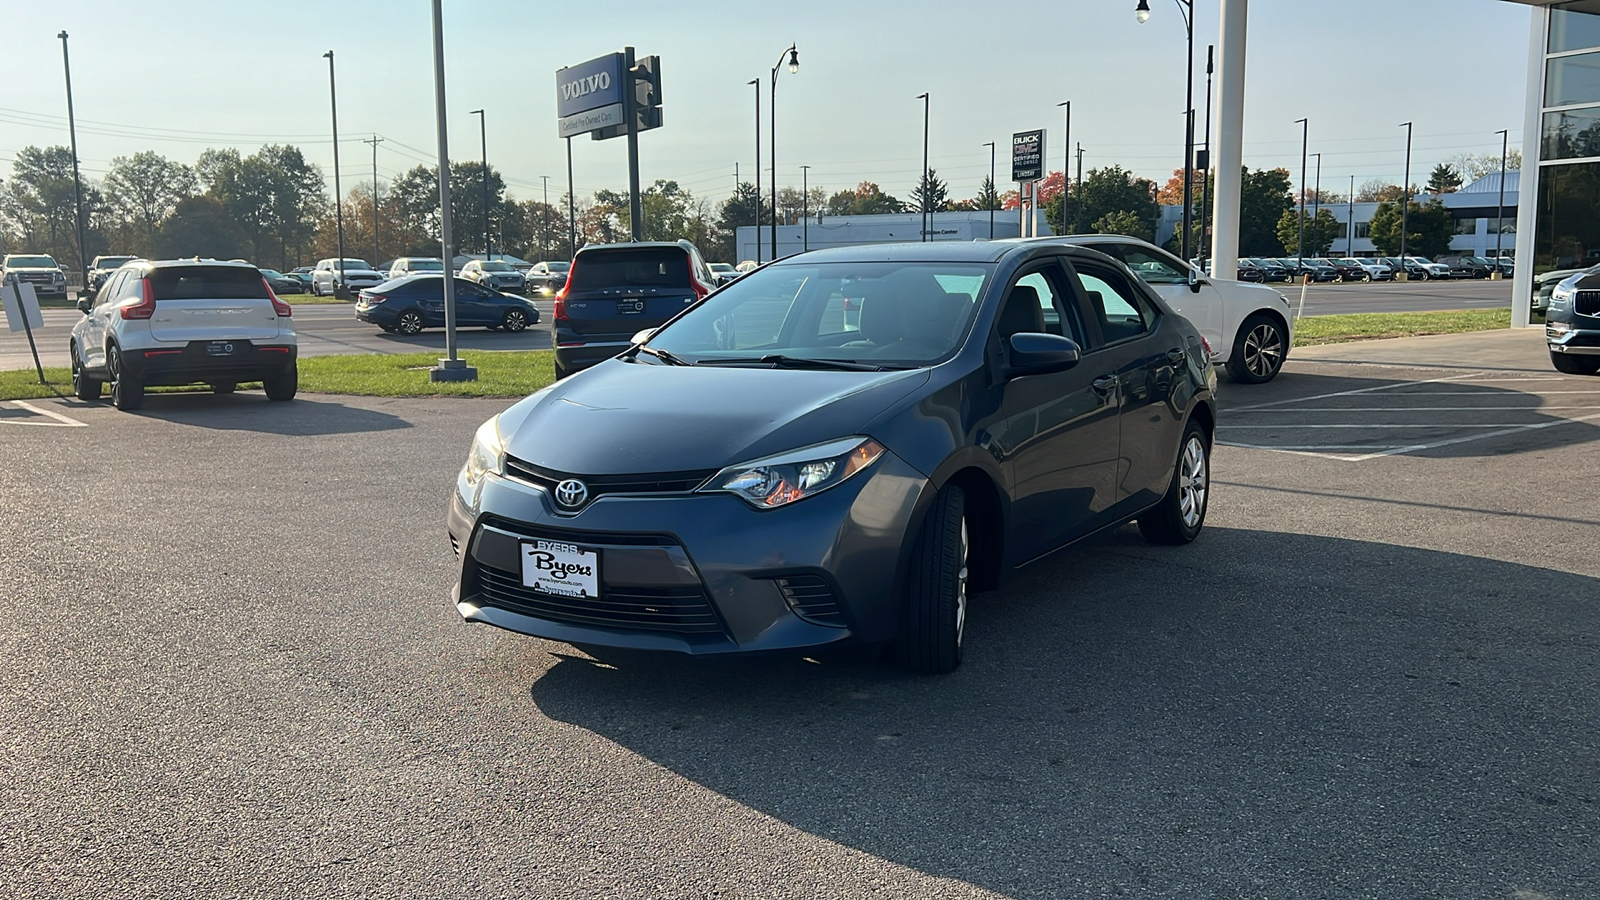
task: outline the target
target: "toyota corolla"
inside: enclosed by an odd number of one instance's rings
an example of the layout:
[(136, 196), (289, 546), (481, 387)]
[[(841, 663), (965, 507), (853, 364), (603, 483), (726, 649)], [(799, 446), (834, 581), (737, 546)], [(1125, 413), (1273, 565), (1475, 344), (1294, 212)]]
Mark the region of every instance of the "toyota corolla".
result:
[(757, 270), (684, 312), (618, 356), (530, 396), (484, 424), (474, 438), (446, 516), (449, 537), (461, 561), (454, 599), (464, 619), (569, 643), (706, 654), (803, 648), (849, 640), (892, 643), (901, 665), (923, 672), (951, 672), (962, 659), (969, 592), (996, 587), (1011, 573), (1089, 535), (1133, 521), (1152, 542), (1183, 545), (1199, 535), (1207, 509), (1216, 384), (1205, 339), (1119, 261), (1086, 247), (1032, 243), (944, 243), (841, 248), (798, 255)]

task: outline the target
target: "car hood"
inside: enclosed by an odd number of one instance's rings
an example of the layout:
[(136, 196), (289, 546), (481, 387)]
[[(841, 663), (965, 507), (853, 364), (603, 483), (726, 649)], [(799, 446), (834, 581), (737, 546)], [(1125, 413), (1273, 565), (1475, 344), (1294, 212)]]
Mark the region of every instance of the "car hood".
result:
[(871, 419), (930, 379), (926, 369), (872, 373), (733, 367), (677, 367), (613, 359), (607, 361), (526, 398), (500, 415), (500, 432), (508, 453), (525, 461), (562, 472), (584, 475), (655, 473), (714, 469), (859, 433)]

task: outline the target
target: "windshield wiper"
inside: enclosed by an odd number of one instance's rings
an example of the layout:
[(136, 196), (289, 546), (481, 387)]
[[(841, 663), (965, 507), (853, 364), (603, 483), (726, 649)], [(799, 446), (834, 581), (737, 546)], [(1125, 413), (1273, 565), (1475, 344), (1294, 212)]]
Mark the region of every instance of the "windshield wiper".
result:
[(689, 366), (693, 364), (686, 361), (667, 350), (640, 344), (635, 347), (635, 353), (641, 352), (649, 354), (667, 364), (677, 366)]
[(695, 365), (770, 365), (776, 368), (807, 369), (853, 371), (886, 371), (884, 366), (865, 364), (847, 360), (823, 359), (785, 356), (780, 354), (770, 354), (754, 358), (742, 357), (719, 357), (699, 360)]

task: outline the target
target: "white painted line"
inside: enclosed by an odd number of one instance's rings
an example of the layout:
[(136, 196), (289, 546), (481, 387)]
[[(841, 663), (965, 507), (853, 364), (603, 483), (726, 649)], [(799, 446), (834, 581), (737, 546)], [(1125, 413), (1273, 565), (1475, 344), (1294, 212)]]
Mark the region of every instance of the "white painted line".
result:
[[(1337, 453), (1320, 451), (1352, 450), (1371, 451), (1374, 447), (1309, 446), (1305, 447), (1295, 446), (1280, 447), (1276, 446), (1257, 445), (1218, 440), (1216, 444), (1223, 446), (1279, 452), (1295, 455), (1336, 460), (1343, 462), (1355, 461), (1363, 457)], [(1376, 448), (1380, 449), (1394, 449), (1392, 448)]]
[(17, 407), (24, 409), (35, 414), (55, 420), (51, 422), (38, 422), (10, 419), (0, 419), (0, 424), (10, 424), (55, 427), (87, 427), (87, 424), (47, 409), (40, 408), (22, 400), (15, 400), (10, 402)]
[(1250, 410), (1237, 410), (1229, 412), (1249, 412), (1291, 414), (1312, 413), (1372, 412), (1385, 413), (1415, 413), (1457, 411), (1535, 411), (1539, 412), (1555, 410), (1600, 410), (1600, 406), (1551, 406), (1523, 405), (1516, 406), (1419, 407), (1332, 407)]
[(1295, 398), (1234, 408), (1228, 411), (1235, 412), (1267, 408), (1307, 402), (1335, 397), (1350, 396), (1397, 389), (1408, 386), (1434, 384), (1468, 377), (1468, 374), (1458, 373), (1438, 378), (1422, 381), (1393, 382), (1376, 386)]
[(1600, 413), (1587, 416), (1567, 419), (1557, 419), (1550, 421), (1509, 427), (1501, 430), (1420, 444), (1385, 451), (1358, 458), (1357, 461), (1454, 445), (1532, 430), (1536, 430), (1559, 425), (1579, 423), (1600, 418)]
[(1256, 425), (1219, 425), (1217, 430), (1287, 430), (1310, 429), (1380, 429), (1425, 428), (1448, 429), (1488, 428), (1502, 427), (1504, 423), (1470, 424), (1437, 423), (1429, 424), (1307, 424), (1277, 423)]

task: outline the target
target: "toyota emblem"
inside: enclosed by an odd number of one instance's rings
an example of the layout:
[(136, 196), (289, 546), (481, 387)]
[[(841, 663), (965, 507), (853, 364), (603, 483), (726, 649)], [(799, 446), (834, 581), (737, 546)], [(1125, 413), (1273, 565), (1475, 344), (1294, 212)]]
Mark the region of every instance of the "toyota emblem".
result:
[(575, 479), (562, 480), (556, 487), (554, 495), (557, 505), (565, 509), (576, 509), (584, 505), (588, 497), (588, 488), (583, 482)]

